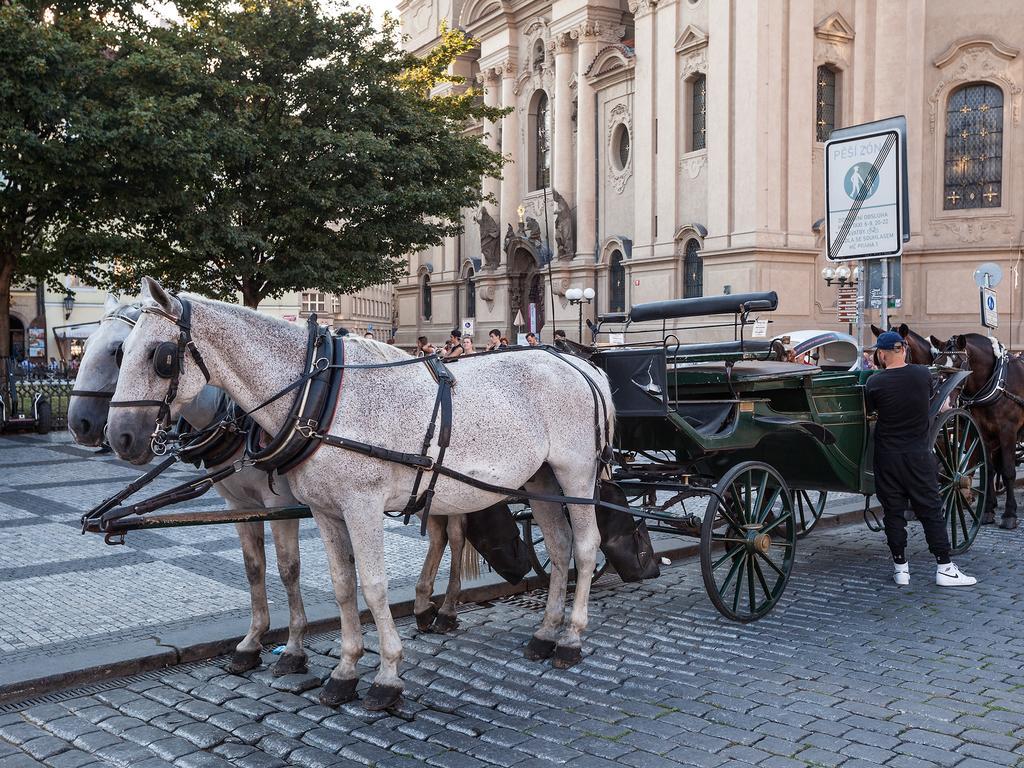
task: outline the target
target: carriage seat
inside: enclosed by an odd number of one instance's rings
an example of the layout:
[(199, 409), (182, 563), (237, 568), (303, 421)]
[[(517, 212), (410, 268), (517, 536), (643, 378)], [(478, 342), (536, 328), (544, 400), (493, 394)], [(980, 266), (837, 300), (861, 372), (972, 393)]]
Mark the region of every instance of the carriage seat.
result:
[(693, 427), (702, 435), (710, 436), (719, 433), (728, 425), (739, 401), (731, 400), (689, 400), (672, 402), (673, 407), (686, 423)]
[(634, 305), (629, 311), (629, 322), (638, 322), (723, 314), (740, 314), (751, 311), (774, 311), (778, 305), (778, 297), (775, 291), (697, 297), (645, 303)]
[[(732, 381), (737, 382), (745, 381), (749, 382), (796, 378), (800, 378), (821, 372), (820, 367), (781, 361), (766, 361), (747, 360), (736, 362), (732, 368)], [(713, 379), (720, 377), (722, 381), (726, 381), (727, 370), (725, 361), (692, 362), (677, 362), (670, 365), (670, 370), (678, 374), (694, 374)]]

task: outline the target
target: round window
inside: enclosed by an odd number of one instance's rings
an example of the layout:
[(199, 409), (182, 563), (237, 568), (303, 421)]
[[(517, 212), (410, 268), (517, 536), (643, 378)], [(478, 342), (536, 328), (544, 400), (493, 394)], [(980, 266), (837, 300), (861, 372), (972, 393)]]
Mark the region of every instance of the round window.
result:
[(631, 149), (630, 136), (628, 128), (624, 123), (620, 123), (613, 129), (612, 144), (612, 161), (616, 170), (622, 170), (629, 166)]

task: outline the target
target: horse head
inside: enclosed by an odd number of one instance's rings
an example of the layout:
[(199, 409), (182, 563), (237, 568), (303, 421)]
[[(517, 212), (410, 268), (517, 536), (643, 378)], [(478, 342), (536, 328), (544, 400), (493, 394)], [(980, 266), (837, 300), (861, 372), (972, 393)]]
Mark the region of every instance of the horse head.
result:
[(68, 409), (68, 427), (76, 442), (83, 445), (95, 446), (101, 443), (108, 417), (109, 401), (113, 394), (118, 378), (118, 363), (122, 346), (138, 318), (141, 309), (140, 305), (121, 305), (112, 297), (108, 296), (104, 309), (105, 313), (99, 324), (99, 328), (87, 339)]
[[(911, 329), (906, 323), (902, 323), (898, 327), (890, 326), (889, 330), (897, 332), (905, 340), (906, 360), (910, 364), (932, 365), (937, 349), (922, 336)], [(882, 329), (872, 324), (870, 327), (873, 335), (877, 338), (882, 333)]]
[(991, 378), (997, 363), (997, 357), (991, 338), (975, 333), (952, 335), (946, 342), (942, 342), (935, 337), (930, 337), (930, 341), (939, 351), (935, 358), (935, 364), (942, 367), (971, 371), (971, 376), (967, 379), (964, 389), (965, 394), (970, 395), (980, 391)]

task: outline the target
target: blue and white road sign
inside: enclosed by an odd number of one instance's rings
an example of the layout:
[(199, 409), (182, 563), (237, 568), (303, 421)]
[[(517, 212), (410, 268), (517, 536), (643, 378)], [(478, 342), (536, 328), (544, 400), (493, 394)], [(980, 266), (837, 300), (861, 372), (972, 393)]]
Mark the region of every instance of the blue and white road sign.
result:
[(996, 291), (991, 288), (982, 287), (980, 290), (981, 302), (981, 321), (983, 326), (987, 328), (994, 329), (998, 327), (998, 317)]

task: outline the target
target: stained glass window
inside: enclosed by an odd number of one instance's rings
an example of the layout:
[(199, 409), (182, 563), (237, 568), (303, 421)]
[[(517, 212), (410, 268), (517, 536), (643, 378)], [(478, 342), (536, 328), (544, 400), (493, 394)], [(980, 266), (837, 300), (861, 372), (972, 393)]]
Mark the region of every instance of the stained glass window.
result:
[(821, 66), (817, 68), (816, 88), (816, 137), (818, 142), (824, 142), (828, 140), (832, 132), (836, 127), (836, 84), (837, 76), (835, 71), (827, 66)]
[(1001, 207), (1002, 140), (1003, 136), (1003, 95), (1000, 87), (987, 83), (971, 83), (957, 89), (950, 95), (947, 106), (945, 144), (944, 181), (944, 210)]
[(535, 189), (541, 189), (550, 185), (550, 115), (547, 95), (542, 92), (537, 100), (535, 131), (534, 141), (535, 145)]
[(684, 298), (699, 297), (703, 295), (703, 262), (699, 242), (696, 238), (692, 238), (686, 242), (684, 257)]
[(705, 74), (700, 74), (692, 81), (691, 118), (691, 151), (706, 149), (706, 78)]
[(625, 312), (625, 290), (626, 274), (623, 262), (623, 255), (621, 251), (616, 250), (611, 254), (609, 276), (609, 312)]

